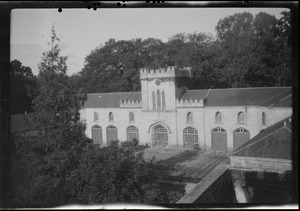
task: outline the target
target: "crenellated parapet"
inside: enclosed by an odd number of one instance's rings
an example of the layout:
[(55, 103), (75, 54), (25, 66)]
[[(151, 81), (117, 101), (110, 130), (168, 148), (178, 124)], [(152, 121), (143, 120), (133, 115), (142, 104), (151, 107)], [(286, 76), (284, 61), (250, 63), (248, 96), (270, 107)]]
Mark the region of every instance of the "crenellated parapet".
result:
[(186, 99), (184, 100), (180, 99), (176, 99), (176, 106), (177, 108), (184, 107), (204, 107), (204, 99)]
[(174, 66), (170, 66), (166, 68), (152, 69), (144, 68), (140, 69), (140, 78), (141, 80), (145, 79), (164, 78), (184, 77), (190, 77), (191, 75), (191, 68), (178, 68)]
[(120, 100), (119, 104), (120, 108), (138, 108), (142, 107), (142, 102), (138, 100)]

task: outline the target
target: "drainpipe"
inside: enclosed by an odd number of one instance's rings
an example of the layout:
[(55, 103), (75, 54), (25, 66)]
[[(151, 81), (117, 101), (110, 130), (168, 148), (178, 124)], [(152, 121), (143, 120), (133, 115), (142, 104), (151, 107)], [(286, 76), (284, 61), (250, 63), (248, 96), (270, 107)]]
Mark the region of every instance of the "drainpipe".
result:
[(203, 133), (204, 143), (203, 150), (207, 149), (206, 148), (206, 142), (205, 138), (206, 140), (205, 132), (206, 134), (205, 127), (205, 115), (204, 108), (205, 110), (204, 104), (202, 110), (203, 108), (202, 112), (203, 110)]
[[(178, 150), (178, 130), (177, 117), (177, 107), (176, 107), (175, 108), (175, 119), (176, 123), (175, 121), (176, 125), (176, 144)], [(175, 101), (175, 107), (176, 105), (176, 103)], [(175, 98), (176, 100), (176, 97)]]

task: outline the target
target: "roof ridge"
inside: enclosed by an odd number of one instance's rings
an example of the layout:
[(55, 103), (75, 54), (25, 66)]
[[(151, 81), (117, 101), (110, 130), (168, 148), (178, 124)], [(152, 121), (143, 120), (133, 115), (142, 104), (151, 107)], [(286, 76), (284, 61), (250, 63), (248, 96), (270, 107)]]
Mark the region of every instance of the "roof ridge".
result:
[(87, 94), (91, 95), (94, 94), (92, 95), (103, 94), (113, 94), (126, 93), (131, 93), (129, 92), (105, 92), (103, 93), (87, 93)]
[(291, 87), (245, 87), (237, 88), (239, 87), (235, 88), (216, 88), (218, 89), (211, 88), (211, 90), (227, 90), (232, 89), (230, 90), (237, 89), (235, 90), (240, 89), (257, 89), (260, 88), (265, 89), (269, 88), (267, 89), (272, 88), (293, 88)]
[(271, 107), (277, 104), (290, 97), (291, 96), (293, 95), (291, 94), (288, 95), (275, 102), (268, 106), (269, 107)]

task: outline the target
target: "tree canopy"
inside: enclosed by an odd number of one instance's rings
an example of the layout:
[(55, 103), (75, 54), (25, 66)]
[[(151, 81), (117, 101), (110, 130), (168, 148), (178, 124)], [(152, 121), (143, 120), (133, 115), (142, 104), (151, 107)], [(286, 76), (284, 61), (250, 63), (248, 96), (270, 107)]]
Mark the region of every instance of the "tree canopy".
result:
[(31, 95), (33, 94), (36, 86), (36, 77), (34, 76), (30, 67), (23, 66), (21, 62), (20, 61), (15, 59), (16, 60), (11, 61), (10, 66), (10, 113), (13, 114), (21, 114), (26, 112), (28, 113), (33, 111), (32, 104), (33, 97), (35, 97)]
[(291, 16), (290, 12), (282, 12), (282, 17), (278, 19), (271, 15), (264, 12), (261, 12), (254, 16), (248, 12), (239, 13), (220, 19), (216, 27), (217, 38), (207, 33), (178, 33), (169, 38), (168, 42), (163, 42), (159, 39), (154, 38), (150, 38), (143, 40), (139, 38), (125, 41), (112, 39), (108, 40), (104, 45), (100, 45), (86, 57), (84, 68), (77, 75), (71, 76), (76, 82), (73, 87), (86, 93), (103, 92), (136, 91), (140, 90), (139, 73), (139, 68), (155, 68), (169, 66), (188, 67), (192, 67), (197, 85), (193, 86), (194, 89), (211, 88), (220, 88), (262, 86), (291, 86), (291, 48)]

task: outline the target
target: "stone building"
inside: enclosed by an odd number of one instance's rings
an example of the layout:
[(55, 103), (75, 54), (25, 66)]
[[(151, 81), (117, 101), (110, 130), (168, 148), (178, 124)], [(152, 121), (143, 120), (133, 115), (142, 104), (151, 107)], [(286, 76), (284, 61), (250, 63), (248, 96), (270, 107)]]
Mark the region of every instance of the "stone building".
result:
[(154, 70), (140, 69), (141, 92), (98, 93), (88, 94), (87, 100), (83, 103), (81, 111), (81, 118), (86, 124), (86, 135), (99, 144), (108, 144), (110, 140), (117, 139), (121, 141), (131, 140), (135, 138), (140, 140), (140, 144), (146, 144), (159, 147), (174, 147), (210, 149), (224, 151), (233, 151), (269, 126), (292, 115), (292, 87), (266, 87), (244, 88), (214, 89), (188, 90), (188, 82), (193, 79), (190, 69), (186, 68), (181, 69), (174, 67), (169, 67)]

